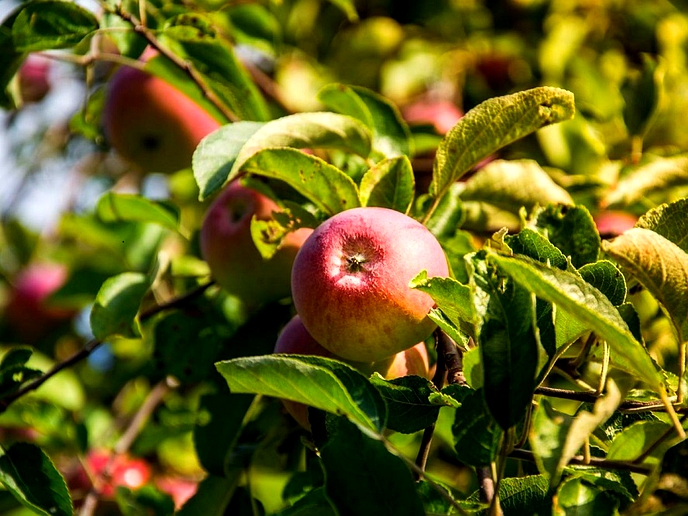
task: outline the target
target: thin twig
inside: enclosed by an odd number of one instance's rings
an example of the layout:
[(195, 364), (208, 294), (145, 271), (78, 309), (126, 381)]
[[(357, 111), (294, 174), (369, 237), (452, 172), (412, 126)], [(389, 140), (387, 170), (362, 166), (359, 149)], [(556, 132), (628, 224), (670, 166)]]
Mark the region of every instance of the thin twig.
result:
[[(645, 475), (651, 475), (653, 468), (636, 464), (630, 462), (610, 460), (596, 457), (590, 457), (589, 463), (586, 463), (586, 457), (578, 455), (573, 457), (569, 461), (569, 465), (585, 465), (608, 469), (625, 470), (633, 473), (637, 473)], [(535, 462), (535, 456), (532, 451), (517, 448), (510, 453), (509, 457), (521, 460), (526, 460), (531, 462)]]
[(181, 58), (160, 44), (153, 32), (138, 19), (119, 5), (115, 8), (114, 13), (130, 24), (135, 32), (141, 35), (148, 43), (152, 47), (172, 62), (184, 72), (201, 90), (205, 98), (210, 102), (231, 122), (235, 122), (241, 119), (222, 102), (216, 94), (208, 85), (203, 77), (196, 69), (193, 64)]
[(157, 384), (148, 394), (140, 407), (136, 412), (125, 430), (115, 445), (103, 470), (97, 474), (92, 486), (85, 498), (79, 514), (81, 516), (92, 516), (95, 512), (99, 501), (101, 488), (108, 480), (111, 476), (116, 457), (127, 453), (143, 428), (146, 422), (163, 399), (166, 394), (171, 390), (174, 385), (166, 379)]
[[(535, 390), (535, 394), (590, 403), (595, 403), (600, 396), (595, 390), (585, 391), (576, 391), (572, 390), (547, 387), (539, 387)], [(618, 410), (622, 412), (637, 412), (644, 411), (667, 410), (663, 401), (647, 401), (625, 400), (619, 405)], [(686, 413), (688, 408), (682, 407), (675, 409), (680, 413)]]

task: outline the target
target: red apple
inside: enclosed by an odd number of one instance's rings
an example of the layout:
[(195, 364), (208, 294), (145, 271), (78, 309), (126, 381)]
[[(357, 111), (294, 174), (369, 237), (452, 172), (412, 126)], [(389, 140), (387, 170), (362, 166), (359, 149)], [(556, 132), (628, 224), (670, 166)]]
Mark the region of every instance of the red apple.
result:
[[(150, 465), (144, 459), (121, 455), (113, 456), (111, 451), (96, 449), (89, 451), (86, 457), (85, 465), (77, 468), (66, 475), (69, 488), (73, 492), (86, 492), (92, 488), (94, 480), (99, 480), (98, 490), (103, 498), (114, 498), (116, 487), (121, 486), (134, 490), (143, 486), (150, 480), (152, 472)], [(109, 475), (104, 475), (109, 463)]]
[(51, 89), (50, 75), (51, 63), (49, 58), (36, 54), (29, 54), (20, 67), (18, 73), (19, 87), (22, 99), (26, 103), (41, 101)]
[(612, 238), (634, 227), (639, 217), (629, 213), (621, 211), (604, 211), (595, 215), (594, 219), (599, 233), (602, 238)]
[(75, 315), (73, 310), (49, 306), (46, 300), (52, 293), (56, 291), (67, 281), (68, 271), (66, 267), (60, 264), (46, 262), (31, 264), (19, 272), (14, 279), (8, 301), (5, 307), (5, 316), (8, 326), (12, 328), (22, 342), (33, 343), (45, 336), (66, 320)]
[(292, 293), (296, 309), (309, 333), (329, 351), (346, 359), (361, 362), (379, 362), (428, 338), (436, 326), (426, 315), (435, 304), (428, 294), (409, 287), (409, 281), (424, 269), (429, 277), (438, 276), (446, 277), (449, 273), (446, 257), (439, 243), (432, 233), (420, 223), (404, 214), (387, 208), (365, 207), (344, 211), (323, 222), (304, 243), (296, 258), (292, 271)]
[[(377, 372), (389, 380), (408, 375), (417, 375), (429, 378), (429, 360), (425, 344), (421, 342), (410, 348), (398, 353), (392, 357), (377, 363), (363, 363), (348, 361), (335, 355), (323, 347), (311, 336), (298, 315), (296, 315), (285, 325), (278, 338), (274, 349), (274, 353), (310, 355), (332, 358), (348, 363), (367, 375)], [(306, 405), (289, 400), (282, 400), (286, 410), (304, 429), (310, 429), (308, 418), (308, 409)]]
[(411, 124), (432, 124), (439, 135), (444, 135), (452, 129), (463, 115), (460, 109), (452, 102), (445, 100), (441, 100), (422, 99), (406, 106), (403, 110), (403, 116), (405, 120)]
[(300, 247), (313, 230), (308, 228), (302, 228), (288, 234), (273, 257), (268, 260), (263, 259), (252, 239), (250, 228), (253, 216), (260, 220), (270, 219), (273, 211), (279, 211), (279, 206), (265, 195), (241, 185), (235, 181), (225, 188), (208, 208), (200, 233), (201, 254), (208, 264), (215, 281), (228, 292), (240, 298), (249, 306), (260, 305), (290, 296), (290, 275), (293, 262)]
[(191, 480), (172, 476), (164, 476), (156, 479), (155, 484), (160, 490), (170, 495), (174, 501), (176, 509), (180, 509), (196, 492), (198, 488), (198, 481)]
[[(190, 166), (193, 153), (201, 139), (222, 125), (183, 93), (163, 80), (135, 68), (123, 66), (113, 76), (108, 85), (103, 114), (104, 133), (111, 146), (123, 157), (146, 172), (170, 173)], [(152, 57), (156, 52), (146, 52), (143, 59)]]

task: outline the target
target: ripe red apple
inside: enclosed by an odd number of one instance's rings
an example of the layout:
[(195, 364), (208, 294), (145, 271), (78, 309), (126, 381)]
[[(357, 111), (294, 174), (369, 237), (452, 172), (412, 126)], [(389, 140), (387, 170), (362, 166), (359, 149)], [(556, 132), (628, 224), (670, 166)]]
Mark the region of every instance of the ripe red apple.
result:
[(176, 509), (180, 509), (197, 491), (199, 482), (183, 478), (171, 476), (164, 476), (156, 478), (155, 482), (156, 486), (162, 491), (170, 495), (174, 501)]
[(47, 298), (67, 281), (68, 271), (66, 267), (60, 264), (46, 262), (31, 264), (19, 272), (14, 279), (8, 301), (5, 307), (5, 318), (9, 327), (13, 330), (21, 341), (28, 343), (34, 343), (52, 331), (60, 324), (74, 315), (74, 310), (48, 306)]
[[(124, 158), (146, 172), (170, 173), (190, 166), (193, 153), (202, 138), (222, 125), (183, 93), (163, 80), (135, 68), (123, 66), (113, 76), (108, 85), (103, 114), (103, 125), (105, 136), (112, 147)], [(152, 57), (156, 52), (146, 52), (144, 59)]]
[(602, 238), (612, 238), (634, 227), (638, 219), (638, 217), (627, 212), (621, 211), (603, 211), (593, 216), (599, 233)]
[[(296, 315), (285, 325), (278, 338), (274, 349), (274, 353), (310, 355), (332, 358), (348, 363), (366, 375), (377, 372), (389, 380), (408, 375), (416, 375), (429, 378), (429, 360), (425, 344), (421, 342), (410, 348), (400, 352), (392, 357), (377, 363), (363, 363), (348, 361), (335, 355), (323, 347), (311, 336), (298, 315)], [(308, 418), (308, 407), (303, 404), (289, 400), (282, 400), (286, 410), (304, 429), (310, 429)]]
[(36, 54), (29, 54), (20, 67), (18, 73), (19, 88), (21, 95), (23, 101), (27, 103), (41, 101), (47, 94), (50, 90), (51, 86), (50, 77), (51, 62), (49, 58)]
[[(103, 483), (97, 486), (102, 498), (114, 498), (116, 487), (121, 486), (134, 490), (143, 486), (150, 480), (152, 472), (150, 465), (143, 459), (132, 457), (128, 455), (118, 455), (113, 457), (111, 452), (107, 450), (95, 449), (88, 452), (84, 466), (80, 466), (66, 474), (67, 483), (71, 491), (77, 493), (86, 492), (92, 488), (94, 479), (99, 479)], [(104, 477), (105, 469), (112, 460), (108, 477)]]
[(404, 107), (402, 113), (405, 120), (411, 124), (432, 124), (439, 135), (444, 135), (452, 129), (463, 115), (460, 109), (452, 102), (445, 100), (422, 99)]
[(215, 281), (228, 292), (240, 298), (249, 306), (255, 306), (278, 300), (290, 295), (290, 278), (291, 268), (298, 250), (313, 230), (308, 228), (302, 228), (288, 234), (273, 257), (268, 260), (264, 260), (255, 246), (250, 232), (251, 220), (254, 215), (260, 220), (270, 219), (273, 211), (279, 211), (279, 206), (265, 195), (243, 186), (236, 180), (226, 187), (208, 208), (200, 233), (201, 254), (208, 264)]
[(344, 211), (323, 222), (304, 243), (296, 258), (292, 271), (292, 293), (295, 307), (309, 333), (329, 351), (348, 360), (363, 362), (379, 362), (428, 338), (436, 326), (426, 315), (435, 304), (428, 294), (409, 288), (409, 281), (424, 269), (429, 277), (449, 275), (446, 257), (439, 243), (432, 233), (420, 223), (404, 214), (387, 208), (363, 207)]

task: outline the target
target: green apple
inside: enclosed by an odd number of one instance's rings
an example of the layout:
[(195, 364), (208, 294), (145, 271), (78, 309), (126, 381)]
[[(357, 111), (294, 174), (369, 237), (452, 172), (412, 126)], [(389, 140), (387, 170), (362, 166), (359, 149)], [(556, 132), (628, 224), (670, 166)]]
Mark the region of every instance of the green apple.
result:
[(270, 219), (273, 212), (279, 211), (279, 206), (265, 195), (241, 185), (238, 181), (233, 181), (221, 192), (207, 210), (200, 234), (200, 243), (202, 255), (208, 264), (215, 281), (229, 293), (240, 298), (249, 306), (255, 307), (290, 296), (290, 275), (295, 256), (303, 243), (313, 230), (308, 228), (302, 228), (287, 234), (276, 253), (268, 261), (263, 258), (254, 243), (251, 233), (251, 221), (254, 216), (260, 220)]
[(450, 275), (443, 249), (432, 233), (419, 222), (404, 214), (387, 208), (363, 207), (344, 211), (323, 222), (304, 243), (295, 260), (292, 272), (292, 293), (296, 310), (311, 335), (329, 351), (348, 360), (360, 362), (379, 362), (426, 339), (437, 326), (427, 316), (434, 303), (429, 295), (409, 287), (409, 281), (424, 269), (429, 277)]
[[(115, 73), (108, 84), (103, 113), (103, 128), (107, 141), (121, 156), (144, 172), (171, 173), (191, 166), (192, 155), (202, 138), (222, 125), (186, 95), (162, 79), (132, 67), (122, 66)], [(146, 52), (145, 59), (154, 56), (155, 52)]]

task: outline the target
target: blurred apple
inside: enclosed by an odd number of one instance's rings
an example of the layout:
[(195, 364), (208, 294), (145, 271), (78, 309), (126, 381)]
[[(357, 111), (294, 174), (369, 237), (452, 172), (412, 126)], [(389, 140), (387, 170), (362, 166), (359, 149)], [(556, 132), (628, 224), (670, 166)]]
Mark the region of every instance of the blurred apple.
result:
[[(103, 114), (103, 125), (105, 136), (112, 147), (124, 158), (145, 172), (155, 172), (170, 173), (190, 166), (193, 153), (201, 139), (222, 125), (183, 93), (160, 78), (131, 67), (121, 66), (108, 83)], [(147, 51), (142, 59), (149, 59), (156, 55), (154, 51)]]
[(19, 87), (22, 99), (26, 103), (39, 102), (47, 95), (51, 87), (50, 76), (51, 62), (49, 58), (36, 54), (29, 54), (19, 68), (18, 75)]
[(51, 307), (47, 302), (47, 298), (67, 281), (68, 273), (67, 268), (61, 264), (37, 262), (28, 266), (19, 272), (14, 279), (5, 310), (5, 317), (7, 324), (16, 334), (17, 338), (26, 343), (35, 343), (65, 321), (72, 317), (75, 312), (70, 309)]
[(221, 192), (208, 209), (200, 232), (200, 245), (203, 258), (208, 264), (215, 281), (228, 292), (240, 298), (249, 306), (255, 307), (290, 296), (290, 275), (295, 256), (303, 243), (313, 230), (308, 228), (302, 228), (288, 234), (275, 254), (269, 260), (265, 260), (255, 246), (251, 233), (251, 221), (254, 216), (260, 220), (270, 219), (273, 212), (280, 210), (279, 206), (266, 196), (235, 181), (229, 185)]
[(292, 293), (296, 310), (308, 331), (321, 345), (333, 353), (346, 359), (361, 362), (379, 362), (415, 345), (429, 336), (436, 326), (427, 316), (434, 303), (428, 294), (409, 287), (409, 282), (424, 269), (429, 277), (450, 275), (443, 249), (433, 234), (419, 222), (400, 212), (385, 208), (365, 207), (347, 210), (331, 217), (320, 225), (304, 243), (296, 258), (292, 271)]
[[(98, 479), (103, 483), (96, 486), (101, 496), (105, 498), (114, 498), (116, 487), (121, 486), (134, 490), (144, 486), (151, 478), (152, 471), (150, 466), (145, 460), (124, 455), (113, 456), (109, 450), (94, 449), (87, 454), (84, 466), (80, 466), (64, 475), (71, 492), (82, 494), (89, 491), (93, 486), (93, 480)], [(110, 461), (109, 475), (104, 475)]]
[(627, 212), (621, 211), (612, 211), (603, 211), (598, 213), (593, 217), (599, 233), (602, 238), (612, 238), (634, 227), (638, 219), (638, 217)]
[(436, 100), (424, 98), (403, 107), (402, 114), (405, 120), (410, 124), (426, 124), (433, 125), (438, 134), (444, 135), (452, 129), (463, 115), (462, 111), (452, 102), (445, 100)]
[[(429, 378), (429, 360), (425, 344), (422, 342), (387, 359), (376, 363), (365, 363), (348, 361), (335, 355), (326, 349), (313, 338), (303, 324), (300, 318), (297, 314), (285, 326), (278, 337), (273, 353), (310, 355), (331, 358), (347, 363), (367, 376), (376, 372), (389, 380), (409, 375), (416, 375)], [(311, 429), (308, 420), (308, 407), (304, 404), (288, 400), (282, 400), (286, 410), (304, 429)]]
[(155, 482), (156, 486), (162, 491), (170, 495), (174, 501), (176, 509), (180, 509), (184, 504), (189, 499), (195, 494), (198, 488), (198, 481), (191, 480), (179, 477), (169, 476), (164, 476), (156, 478)]

